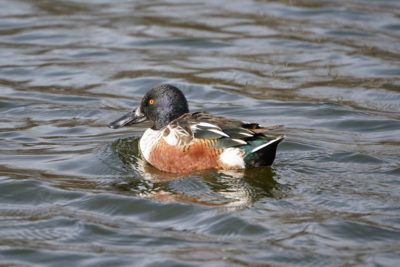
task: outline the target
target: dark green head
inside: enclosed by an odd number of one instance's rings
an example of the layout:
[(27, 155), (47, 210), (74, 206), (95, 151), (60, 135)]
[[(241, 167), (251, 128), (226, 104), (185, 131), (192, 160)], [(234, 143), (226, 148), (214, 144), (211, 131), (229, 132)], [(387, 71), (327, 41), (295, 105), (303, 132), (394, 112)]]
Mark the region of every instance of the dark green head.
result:
[(166, 126), (168, 123), (184, 114), (189, 112), (187, 101), (182, 92), (177, 88), (171, 85), (163, 84), (164, 85), (157, 86), (148, 91), (142, 99), (140, 106), (127, 114), (109, 124), (108, 126), (114, 129), (146, 121), (151, 121), (153, 124), (151, 128), (155, 130), (158, 130)]

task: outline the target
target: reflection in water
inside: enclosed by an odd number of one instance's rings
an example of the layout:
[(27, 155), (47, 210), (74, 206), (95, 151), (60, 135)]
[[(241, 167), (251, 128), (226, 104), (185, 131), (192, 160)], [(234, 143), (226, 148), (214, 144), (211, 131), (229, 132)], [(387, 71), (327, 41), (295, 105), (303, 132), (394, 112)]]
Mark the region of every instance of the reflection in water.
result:
[(112, 145), (113, 153), (117, 154), (122, 163), (126, 173), (125, 180), (114, 185), (121, 190), (128, 190), (145, 197), (161, 201), (174, 201), (191, 202), (209, 206), (244, 207), (249, 206), (260, 198), (267, 197), (280, 197), (282, 186), (274, 180), (275, 173), (271, 167), (254, 168), (242, 170), (237, 170), (203, 171), (189, 175), (184, 175), (162, 172), (141, 159), (138, 144), (140, 138), (133, 137), (115, 140)]

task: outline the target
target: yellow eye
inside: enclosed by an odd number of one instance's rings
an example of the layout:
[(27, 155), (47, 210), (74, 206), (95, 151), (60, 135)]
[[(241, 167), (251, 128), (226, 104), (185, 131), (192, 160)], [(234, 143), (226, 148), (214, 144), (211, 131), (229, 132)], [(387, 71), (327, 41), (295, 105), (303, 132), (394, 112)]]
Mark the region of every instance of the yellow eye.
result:
[(155, 101), (154, 99), (150, 99), (149, 102), (150, 105), (152, 105), (156, 102)]

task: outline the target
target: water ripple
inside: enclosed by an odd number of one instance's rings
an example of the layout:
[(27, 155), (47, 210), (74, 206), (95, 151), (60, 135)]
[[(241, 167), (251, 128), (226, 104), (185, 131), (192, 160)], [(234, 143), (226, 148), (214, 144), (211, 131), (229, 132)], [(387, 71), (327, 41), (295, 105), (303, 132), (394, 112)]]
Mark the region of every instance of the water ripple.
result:
[[(399, 159), (400, 65), (398, 1), (257, 1), (137, 1), (44, 1), (1, 1), (0, 24), (0, 265), (13, 266), (49, 265), (54, 266), (132, 266), (266, 266), (367, 265), (396, 266), (399, 260)], [(163, 173), (142, 161), (138, 149), (138, 141), (146, 125), (113, 131), (105, 126), (121, 113), (134, 108), (148, 88), (164, 82), (172, 83), (182, 89), (187, 96), (192, 111), (206, 110), (214, 114), (258, 122), (263, 125), (285, 125), (274, 132), (288, 137), (280, 146), (274, 167), (234, 172), (205, 172), (182, 176)]]

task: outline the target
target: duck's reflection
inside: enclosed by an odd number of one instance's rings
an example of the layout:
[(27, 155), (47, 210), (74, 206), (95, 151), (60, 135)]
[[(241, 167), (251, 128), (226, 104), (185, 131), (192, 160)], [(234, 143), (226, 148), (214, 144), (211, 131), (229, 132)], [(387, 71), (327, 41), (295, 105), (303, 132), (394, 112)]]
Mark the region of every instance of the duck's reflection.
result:
[(126, 138), (115, 141), (112, 145), (113, 151), (121, 161), (126, 172), (121, 181), (114, 185), (120, 190), (133, 192), (144, 197), (160, 201), (168, 201), (189, 202), (212, 206), (222, 206), (239, 208), (249, 206), (259, 199), (267, 197), (275, 198), (282, 196), (282, 186), (273, 179), (275, 175), (274, 170), (269, 167), (257, 168), (243, 170), (221, 171), (205, 171), (198, 173), (194, 173), (187, 175), (167, 173), (158, 170), (153, 167), (141, 159), (138, 147), (139, 138)]

